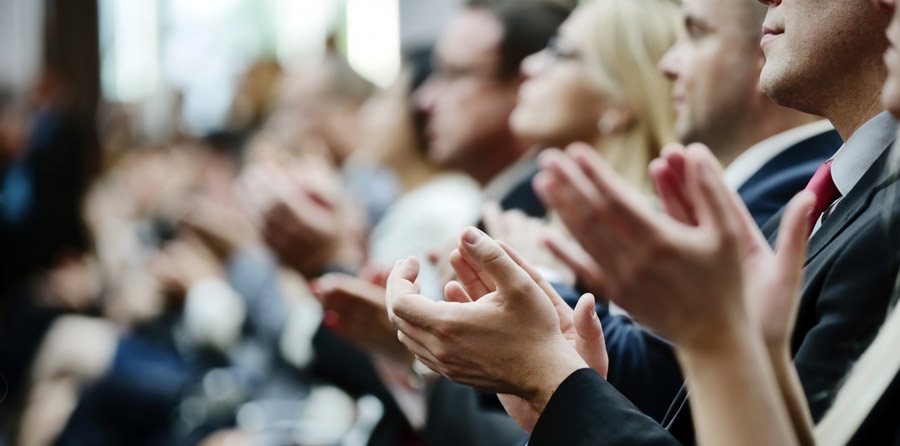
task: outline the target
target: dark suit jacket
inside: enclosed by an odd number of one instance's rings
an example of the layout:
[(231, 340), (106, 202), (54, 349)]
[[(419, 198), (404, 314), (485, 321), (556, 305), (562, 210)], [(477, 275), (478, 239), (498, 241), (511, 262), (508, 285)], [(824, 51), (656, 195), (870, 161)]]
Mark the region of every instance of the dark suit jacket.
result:
[[(607, 379), (620, 392), (645, 413), (661, 423), (683, 382), (680, 368), (668, 342), (649, 333), (627, 317), (611, 315), (605, 306), (597, 305), (597, 312), (603, 326), (610, 363)], [(790, 200), (793, 196), (804, 188), (821, 163), (833, 155), (842, 142), (836, 131), (832, 130), (806, 139), (788, 148), (765, 164), (741, 186), (738, 192), (758, 224), (766, 221)], [(575, 302), (581, 294), (578, 290), (557, 289), (564, 298)]]
[[(874, 164), (810, 241), (800, 307), (792, 346), (795, 363), (814, 418), (819, 420), (832, 402), (836, 387), (871, 340), (884, 320), (900, 261), (900, 207), (892, 192), (897, 183), (897, 176), (885, 172), (887, 153)], [(682, 393), (673, 404), (673, 409), (663, 422), (669, 433), (649, 417), (638, 412), (607, 382), (588, 369), (572, 374), (555, 393), (534, 430), (531, 444), (691, 444), (694, 440), (688, 407)], [(763, 229), (772, 243), (777, 233), (780, 215), (776, 215)], [(577, 422), (585, 417), (589, 417), (591, 422)]]

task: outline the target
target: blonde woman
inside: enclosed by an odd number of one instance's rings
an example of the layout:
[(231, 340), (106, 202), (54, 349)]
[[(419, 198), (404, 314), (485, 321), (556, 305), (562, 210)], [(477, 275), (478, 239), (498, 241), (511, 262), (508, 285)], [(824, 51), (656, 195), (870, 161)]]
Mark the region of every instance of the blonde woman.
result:
[(525, 59), (521, 66), (526, 79), (519, 91), (519, 101), (510, 118), (511, 127), (516, 134), (542, 147), (562, 147), (577, 141), (588, 143), (603, 154), (624, 177), (649, 194), (652, 190), (647, 173), (647, 166), (665, 144), (676, 140), (673, 128), (674, 118), (670, 101), (671, 82), (655, 67), (683, 30), (682, 17), (677, 3), (670, 0), (594, 0), (580, 5), (559, 29), (558, 36), (551, 40), (546, 49)]

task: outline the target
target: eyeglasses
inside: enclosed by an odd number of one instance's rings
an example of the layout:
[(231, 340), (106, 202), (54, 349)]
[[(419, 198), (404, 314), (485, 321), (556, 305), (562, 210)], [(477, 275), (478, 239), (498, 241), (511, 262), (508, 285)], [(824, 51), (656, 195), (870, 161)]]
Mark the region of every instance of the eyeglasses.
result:
[(482, 66), (475, 65), (469, 66), (455, 66), (434, 61), (432, 65), (433, 69), (431, 75), (433, 79), (442, 83), (447, 84), (454, 83), (465, 78), (491, 78), (496, 77), (497, 73), (496, 69), (482, 65)]
[(555, 36), (550, 38), (544, 50), (554, 61), (565, 60), (572, 60), (579, 61), (582, 59), (582, 55), (578, 51), (574, 50), (563, 49), (560, 44), (560, 39)]

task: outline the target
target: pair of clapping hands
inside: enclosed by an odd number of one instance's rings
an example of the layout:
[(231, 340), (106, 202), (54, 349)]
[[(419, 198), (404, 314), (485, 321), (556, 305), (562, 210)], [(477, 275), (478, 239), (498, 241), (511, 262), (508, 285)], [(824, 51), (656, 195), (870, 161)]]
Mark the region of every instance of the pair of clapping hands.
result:
[[(677, 350), (716, 349), (729, 331), (749, 328), (773, 354), (786, 356), (801, 278), (812, 197), (804, 192), (792, 201), (782, 219), (778, 255), (773, 252), (736, 194), (724, 184), (717, 161), (703, 145), (668, 146), (649, 168), (665, 212), (656, 211), (590, 147), (575, 143), (565, 151), (547, 150), (540, 157), (541, 171), (533, 184), (544, 202), (557, 213), (594, 262), (606, 296), (650, 328), (674, 343)], [(546, 282), (512, 250), (471, 227), (464, 232), (452, 256), (459, 279), (446, 285), (447, 302), (437, 302), (420, 295), (415, 282), (419, 263), (413, 258), (398, 261), (387, 281), (387, 308), (390, 320), (399, 329), (399, 339), (427, 366), (452, 380), (498, 394), (512, 416), (529, 431), (559, 384), (574, 371), (589, 365), (605, 375), (607, 360), (590, 295), (583, 296), (573, 313)]]
[(259, 162), (247, 168), (239, 180), (239, 190), (245, 204), (249, 210), (261, 238), (284, 265), (292, 268), (307, 278), (315, 277), (328, 267), (357, 268), (363, 261), (364, 256), (363, 223), (365, 219), (361, 212), (342, 197), (339, 173), (333, 165), (321, 156), (310, 154), (299, 157), (278, 161)]

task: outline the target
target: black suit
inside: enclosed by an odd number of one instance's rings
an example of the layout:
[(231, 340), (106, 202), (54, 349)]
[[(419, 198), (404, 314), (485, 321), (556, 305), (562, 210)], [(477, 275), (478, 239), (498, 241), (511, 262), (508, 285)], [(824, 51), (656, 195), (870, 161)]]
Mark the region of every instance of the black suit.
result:
[[(836, 388), (853, 363), (866, 348), (884, 320), (900, 262), (900, 208), (897, 197), (890, 193), (898, 183), (896, 175), (889, 175), (885, 170), (887, 156), (886, 152), (873, 165), (810, 241), (800, 307), (792, 347), (796, 366), (814, 418), (819, 420), (832, 402)], [(689, 411), (682, 392), (663, 424), (669, 428), (669, 433), (650, 418), (639, 412), (604, 380), (589, 369), (572, 374), (557, 390), (534, 430), (531, 444), (691, 444), (694, 440)], [(897, 429), (897, 424), (883, 418), (867, 421), (869, 430), (875, 432)], [(773, 243), (780, 221), (779, 213), (763, 229)], [(889, 203), (891, 219), (885, 220)]]

